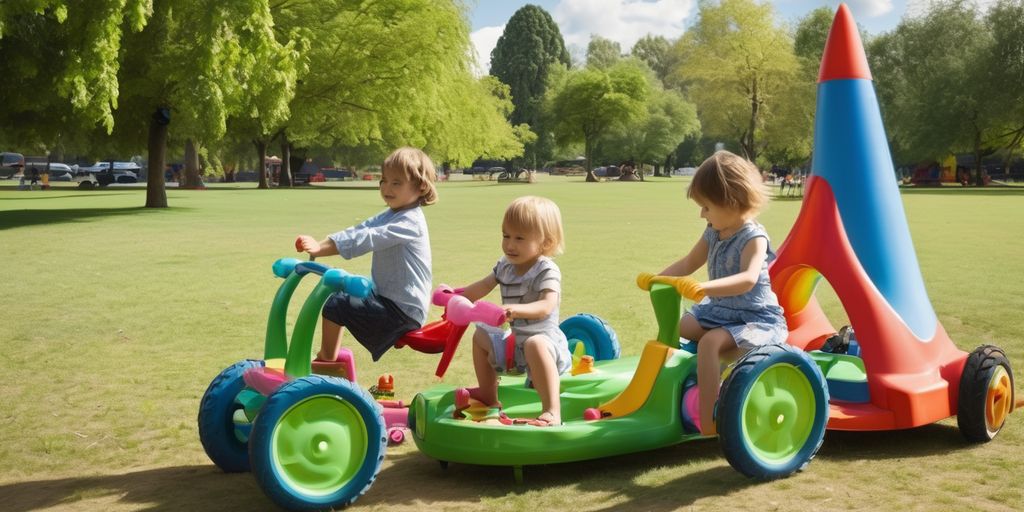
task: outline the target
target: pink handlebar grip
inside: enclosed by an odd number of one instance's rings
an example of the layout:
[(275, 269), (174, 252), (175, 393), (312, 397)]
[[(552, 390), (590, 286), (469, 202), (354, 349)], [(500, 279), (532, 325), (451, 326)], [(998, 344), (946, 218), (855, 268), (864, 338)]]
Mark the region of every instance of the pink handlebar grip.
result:
[(472, 303), (466, 298), (460, 295), (452, 295), (448, 301), (446, 313), (449, 320), (456, 325), (468, 325), (473, 322), (481, 322), (495, 327), (500, 326), (505, 323), (506, 317), (504, 309), (500, 306), (483, 300)]
[(453, 288), (445, 284), (440, 284), (435, 290), (432, 297), (432, 303), (437, 306), (443, 307), (447, 306), (450, 299), (455, 296), (461, 294), (464, 290), (464, 288)]

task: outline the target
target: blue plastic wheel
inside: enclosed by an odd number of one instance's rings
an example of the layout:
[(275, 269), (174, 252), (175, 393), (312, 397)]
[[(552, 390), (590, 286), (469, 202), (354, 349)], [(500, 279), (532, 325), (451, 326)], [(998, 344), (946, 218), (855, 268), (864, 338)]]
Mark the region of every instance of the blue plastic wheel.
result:
[(572, 354), (578, 343), (583, 343), (585, 347), (585, 354), (594, 357), (594, 361), (617, 359), (620, 355), (620, 346), (615, 331), (603, 320), (595, 315), (585, 314), (577, 314), (560, 323), (560, 328), (567, 338), (569, 351)]
[(738, 361), (721, 388), (716, 410), (717, 426), (722, 448), (727, 459), (733, 467), (748, 477), (767, 479), (783, 478), (803, 469), (815, 456), (822, 443), (828, 419), (828, 392), (824, 378), (819, 368), (805, 352), (788, 345), (767, 345), (753, 350)]
[(346, 507), (365, 493), (373, 483), (381, 467), (387, 444), (387, 434), (379, 407), (369, 394), (348, 380), (318, 375), (312, 375), (285, 384), (268, 399), (253, 425), (249, 446), (252, 471), (262, 489), (278, 505), (289, 510), (320, 510)]
[(263, 366), (263, 361), (243, 360), (225, 369), (211, 382), (202, 398), (197, 419), (200, 440), (207, 455), (219, 468), (226, 472), (244, 472), (250, 469), (247, 445), (236, 437), (233, 417), (234, 411), (242, 407), (235, 403), (236, 397), (245, 386), (242, 376), (246, 370)]

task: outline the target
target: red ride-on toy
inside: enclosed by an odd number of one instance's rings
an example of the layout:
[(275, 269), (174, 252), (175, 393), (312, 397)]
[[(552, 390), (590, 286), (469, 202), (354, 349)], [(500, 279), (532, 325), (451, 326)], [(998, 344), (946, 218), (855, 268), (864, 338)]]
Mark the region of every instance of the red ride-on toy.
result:
[[(939, 321), (927, 296), (908, 228), (869, 71), (856, 24), (845, 5), (840, 5), (824, 51), (819, 77), (813, 161), (800, 214), (769, 269), (774, 290), (784, 308), (790, 332), (788, 343), (810, 352), (826, 377), (831, 401), (828, 428), (839, 430), (890, 430), (917, 427), (956, 415), (962, 434), (972, 442), (989, 441), (998, 433), (1015, 404), (1013, 376), (1008, 359), (1000, 348), (983, 344), (968, 355), (954, 344)], [(853, 325), (838, 335), (814, 299), (813, 291), (822, 276), (833, 286)]]

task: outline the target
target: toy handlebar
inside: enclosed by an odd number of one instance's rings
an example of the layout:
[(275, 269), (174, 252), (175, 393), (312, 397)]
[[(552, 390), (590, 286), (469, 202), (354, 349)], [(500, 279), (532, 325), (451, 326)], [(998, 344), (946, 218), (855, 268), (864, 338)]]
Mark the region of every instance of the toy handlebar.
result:
[(435, 305), (442, 305), (446, 307), (445, 317), (456, 329), (447, 338), (435, 375), (442, 377), (445, 373), (453, 358), (466, 326), (473, 322), (480, 322), (497, 327), (506, 322), (506, 316), (504, 308), (495, 304), (481, 300), (474, 304), (465, 297), (459, 294), (463, 289), (453, 289), (446, 285), (440, 285), (434, 293), (433, 300)]
[(461, 295), (465, 288), (453, 288), (445, 284), (441, 284), (435, 290), (432, 297), (432, 303), (437, 306), (443, 307), (447, 306), (451, 298), (457, 295)]
[(332, 268), (320, 263), (309, 261), (303, 261), (293, 258), (280, 258), (273, 264), (272, 269), (277, 277), (286, 278), (293, 273), (302, 276), (312, 273), (322, 276), (322, 283), (334, 291), (341, 291), (359, 298), (365, 298), (375, 289), (372, 280), (366, 277), (351, 274), (341, 269)]
[(448, 320), (457, 325), (468, 325), (474, 322), (481, 322), (495, 327), (503, 325), (506, 320), (505, 310), (501, 306), (482, 300), (472, 303), (465, 296), (452, 294), (448, 299), (446, 313)]
[(679, 295), (695, 302), (699, 302), (705, 297), (705, 293), (699, 282), (692, 278), (687, 276), (664, 276), (647, 273), (642, 273), (637, 276), (637, 285), (644, 290), (650, 290), (651, 286), (656, 283), (665, 284), (675, 288)]

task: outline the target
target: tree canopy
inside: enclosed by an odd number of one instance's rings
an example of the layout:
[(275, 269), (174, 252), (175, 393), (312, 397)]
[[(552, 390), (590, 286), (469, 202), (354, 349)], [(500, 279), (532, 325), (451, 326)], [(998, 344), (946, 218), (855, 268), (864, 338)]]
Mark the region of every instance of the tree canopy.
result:
[[(873, 41), (869, 55), (887, 126), (897, 157), (904, 160), (937, 160), (952, 152), (972, 152), (980, 181), (981, 157), (998, 149), (1019, 145), (1024, 126), (1020, 73), (1024, 62), (1021, 51), (1024, 46), (1021, 17), (1024, 12), (1020, 0), (1004, 0), (996, 4), (986, 17), (971, 4), (960, 0), (954, 0), (936, 4), (924, 16), (904, 19), (894, 31)], [(944, 41), (957, 41), (954, 52)]]
[(590, 67), (579, 70), (569, 70), (559, 73), (554, 79), (546, 101), (546, 110), (558, 142), (564, 145), (583, 142), (589, 181), (597, 181), (592, 171), (593, 155), (602, 139), (616, 127), (635, 122), (644, 114), (650, 88), (644, 67), (631, 60), (624, 60), (605, 70)]
[(754, 162), (763, 147), (763, 136), (767, 120), (778, 107), (781, 95), (791, 85), (798, 67), (790, 34), (776, 25), (772, 5), (756, 3), (752, 0), (723, 0), (717, 4), (701, 2), (698, 21), (679, 41), (674, 50), (679, 63), (674, 70), (675, 79), (684, 85), (684, 89), (697, 105), (704, 131), (709, 135), (737, 141), (746, 157)]
[(553, 68), (569, 66), (571, 61), (560, 31), (548, 12), (536, 5), (526, 5), (515, 12), (506, 25), (491, 54), (490, 74), (509, 86), (514, 108), (510, 116), (510, 122), (514, 125), (527, 124), (538, 136), (535, 142), (527, 145), (525, 158), (535, 166), (538, 161), (546, 160), (552, 152), (552, 141), (548, 129), (543, 126), (542, 104), (548, 85), (548, 78)]

